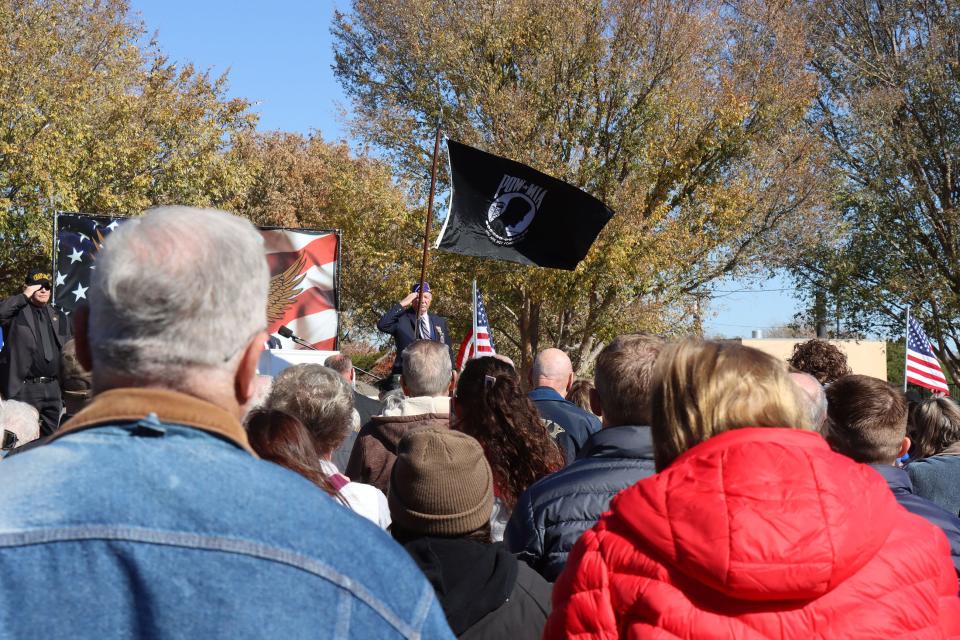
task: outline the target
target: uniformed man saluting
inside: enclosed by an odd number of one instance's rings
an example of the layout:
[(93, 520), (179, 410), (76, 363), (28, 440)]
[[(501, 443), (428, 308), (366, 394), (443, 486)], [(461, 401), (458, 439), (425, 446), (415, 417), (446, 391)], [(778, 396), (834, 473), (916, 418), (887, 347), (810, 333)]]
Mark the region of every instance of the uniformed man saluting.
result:
[(23, 292), (0, 301), (0, 323), (4, 336), (3, 348), (0, 352), (0, 394), (4, 398), (23, 401), (37, 408), (40, 413), (42, 435), (53, 433), (57, 428), (62, 406), (59, 382), (61, 348), (72, 335), (71, 324), (62, 313), (49, 305), (51, 294), (51, 281), (49, 273), (41, 270), (33, 270), (28, 273)]

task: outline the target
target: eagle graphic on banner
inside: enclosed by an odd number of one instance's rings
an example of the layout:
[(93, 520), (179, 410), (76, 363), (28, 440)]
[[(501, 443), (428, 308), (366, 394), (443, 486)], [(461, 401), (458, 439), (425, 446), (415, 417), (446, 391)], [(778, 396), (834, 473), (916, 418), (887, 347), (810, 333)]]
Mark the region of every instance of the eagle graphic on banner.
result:
[[(336, 232), (302, 229), (260, 228), (271, 276), (267, 305), (268, 331), (275, 332), (284, 324), (319, 350), (336, 349), (338, 327), (337, 275), (339, 267), (339, 236)], [(96, 268), (96, 258), (107, 236), (129, 218), (67, 213), (58, 213), (56, 217), (56, 235), (54, 296), (56, 305), (67, 313), (86, 300), (93, 272)], [(292, 343), (283, 346), (293, 348)]]
[(304, 269), (306, 260), (302, 253), (297, 260), (281, 273), (277, 274), (271, 277), (268, 294), (267, 315), (268, 324), (272, 324), (283, 318), (287, 310), (293, 303), (299, 292), (300, 286), (306, 276)]

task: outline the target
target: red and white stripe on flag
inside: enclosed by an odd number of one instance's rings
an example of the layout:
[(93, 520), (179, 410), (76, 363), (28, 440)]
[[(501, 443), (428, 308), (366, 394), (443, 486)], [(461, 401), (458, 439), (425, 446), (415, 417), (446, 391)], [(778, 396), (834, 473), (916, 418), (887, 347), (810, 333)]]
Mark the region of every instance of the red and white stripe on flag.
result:
[(478, 327), (477, 336), (477, 340), (473, 341), (473, 333), (471, 329), (466, 336), (460, 346), (456, 360), (456, 366), (457, 370), (461, 370), (467, 361), (473, 358), (490, 355), (494, 355), (495, 351), (490, 340), (489, 330), (485, 327)]
[[(334, 350), (338, 333), (338, 317), (336, 289), (339, 248), (339, 236), (335, 232), (294, 229), (261, 229), (266, 254), (272, 278), (282, 274), (303, 257), (303, 263), (294, 275), (299, 281), (295, 289), (291, 292), (292, 302), (283, 309), (282, 317), (269, 323), (268, 331), (275, 334), (279, 327), (286, 325), (293, 333), (321, 350)], [(278, 336), (284, 348), (297, 348), (293, 342)]]
[(906, 373), (907, 381), (932, 390), (949, 394), (949, 389), (946, 378), (936, 358), (923, 355), (908, 349), (907, 354)]
[(908, 316), (906, 342), (906, 381), (939, 392), (949, 394), (949, 387), (945, 376), (939, 362), (934, 353), (932, 345), (919, 322), (912, 316)]

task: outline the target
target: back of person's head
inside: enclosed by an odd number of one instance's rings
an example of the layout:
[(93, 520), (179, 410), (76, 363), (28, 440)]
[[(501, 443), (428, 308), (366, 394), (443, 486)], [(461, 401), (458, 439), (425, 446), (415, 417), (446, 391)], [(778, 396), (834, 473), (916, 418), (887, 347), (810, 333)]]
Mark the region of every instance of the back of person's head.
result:
[(849, 375), (837, 380), (826, 389), (828, 404), (828, 418), (826, 438), (832, 449), (858, 462), (869, 464), (892, 464), (899, 455), (906, 435), (908, 415), (906, 398), (902, 392), (886, 382), (872, 377), (861, 375)]
[(515, 370), (516, 370), (516, 366), (513, 360), (507, 356), (501, 353), (497, 353), (491, 356), (507, 364)]
[(521, 387), (520, 381), (513, 367), (493, 357), (488, 356), (470, 360), (459, 377), (454, 400), (455, 419), (450, 426), (476, 438), (484, 448), (495, 478), (500, 498), (511, 508), (521, 493), (536, 480), (562, 467), (563, 458), (560, 450), (549, 434), (536, 409)]
[(770, 355), (734, 342), (722, 342), (688, 340), (665, 346), (654, 369), (651, 399), (652, 433), (654, 441), (656, 466), (659, 471), (665, 469), (682, 453), (722, 432), (745, 427), (764, 427), (811, 428), (809, 414), (805, 411), (798, 395), (800, 391), (790, 379), (785, 364)]
[(38, 410), (29, 404), (14, 400), (0, 401), (0, 430), (10, 431), (16, 438), (15, 446), (19, 446), (37, 439), (40, 434), (40, 420)]
[[(183, 207), (160, 207), (121, 225), (109, 235), (98, 255), (89, 295), (90, 303), (88, 338), (95, 386), (163, 386), (191, 393), (198, 380), (210, 385), (217, 374), (235, 374), (241, 356), (266, 327), (266, 307), (269, 275), (261, 236), (249, 221), (221, 211)], [(203, 378), (184, 375), (201, 369)], [(222, 384), (233, 382), (224, 376)]]
[(594, 389), (594, 385), (590, 380), (584, 379), (576, 379), (564, 398), (569, 401), (588, 412), (592, 411), (590, 400), (590, 392)]
[(302, 422), (285, 412), (274, 410), (254, 410), (246, 418), (246, 428), (250, 445), (261, 458), (282, 466), (306, 478), (332, 496), (339, 495), (320, 466), (320, 456), (314, 445), (310, 434)]
[(252, 393), (250, 398), (243, 408), (244, 416), (254, 410), (262, 407), (268, 397), (272, 387), (273, 377), (269, 375), (259, 374), (253, 379)]
[(328, 357), (324, 362), (324, 366), (332, 369), (337, 372), (343, 377), (348, 380), (352, 380), (353, 364), (351, 359), (349, 356), (342, 354), (337, 354)]
[(656, 360), (664, 346), (663, 340), (655, 336), (642, 334), (626, 334), (616, 338), (602, 350), (597, 359), (594, 378), (605, 426), (633, 425), (645, 426), (650, 424), (650, 397), (652, 373)]
[(401, 382), (407, 397), (416, 397), (423, 396), (440, 397), (448, 395), (452, 377), (452, 366), (447, 346), (439, 342), (430, 340), (419, 340), (410, 344), (402, 353), (402, 371)]
[(826, 341), (817, 339), (813, 339), (794, 345), (793, 352), (787, 363), (798, 371), (812, 375), (823, 385), (831, 384), (838, 379), (851, 373), (846, 356), (838, 347)]
[(823, 430), (827, 417), (827, 398), (823, 387), (815, 377), (807, 373), (799, 372), (791, 372), (790, 377), (802, 392), (801, 398), (810, 415), (812, 428), (819, 431)]
[(382, 410), (386, 412), (392, 411), (401, 407), (406, 399), (402, 388), (398, 388), (389, 391), (383, 394), (380, 399)]
[(909, 433), (912, 443), (910, 451), (911, 459), (927, 458), (941, 453), (956, 443), (960, 441), (960, 408), (955, 401), (946, 397), (937, 397), (920, 401), (912, 407), (909, 417)]
[(549, 348), (538, 353), (533, 362), (530, 373), (530, 380), (533, 386), (543, 386), (555, 389), (562, 393), (566, 392), (573, 380), (573, 371), (571, 361), (565, 352), (556, 348)]
[(286, 412), (304, 424), (312, 437), (315, 447), (321, 456), (328, 455), (340, 445), (350, 432), (353, 419), (353, 398), (351, 390), (341, 376), (331, 369), (318, 364), (304, 364), (288, 367), (274, 378), (270, 393), (264, 404), (264, 408)]
[(61, 365), (60, 382), (66, 413), (71, 416), (83, 408), (89, 400), (92, 394), (92, 381), (91, 374), (83, 368), (77, 357), (75, 341), (71, 339), (64, 343), (61, 352)]
[(489, 540), (489, 524), (493, 506), (493, 476), (482, 447), (475, 439), (463, 433), (446, 429), (425, 428), (411, 431), (399, 441), (396, 461), (392, 470), (388, 500), (392, 519), (391, 530), (395, 538), (402, 542), (421, 536), (456, 537), (476, 537), (477, 532)]

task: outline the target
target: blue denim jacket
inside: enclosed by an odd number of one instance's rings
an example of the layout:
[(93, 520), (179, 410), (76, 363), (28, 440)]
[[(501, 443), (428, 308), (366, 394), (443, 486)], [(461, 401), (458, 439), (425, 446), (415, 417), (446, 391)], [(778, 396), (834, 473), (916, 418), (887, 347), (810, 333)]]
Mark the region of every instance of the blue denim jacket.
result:
[(5, 638), (345, 638), (453, 638), (432, 588), (405, 551), (376, 526), (339, 505), (303, 477), (251, 455), (241, 426), (215, 406), (185, 395), (140, 389), (106, 391), (67, 425), (67, 433), (49, 443), (0, 462), (0, 637)]

